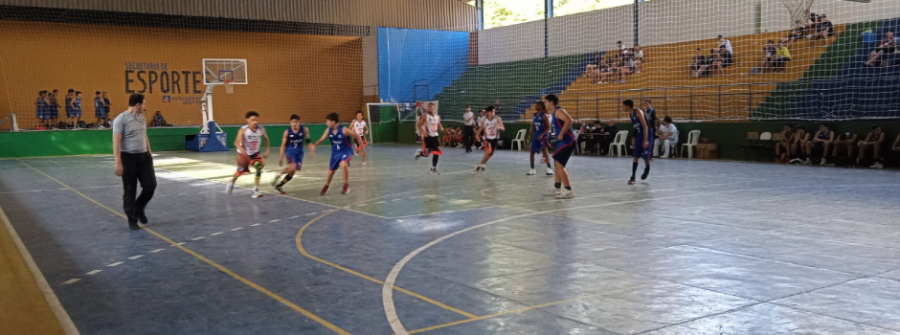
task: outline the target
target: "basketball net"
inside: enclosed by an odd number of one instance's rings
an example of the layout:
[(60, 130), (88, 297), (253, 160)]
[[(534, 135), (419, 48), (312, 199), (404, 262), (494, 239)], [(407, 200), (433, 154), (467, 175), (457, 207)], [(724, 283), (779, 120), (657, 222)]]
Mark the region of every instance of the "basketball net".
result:
[(787, 8), (790, 15), (793, 28), (803, 27), (810, 19), (810, 10), (811, 6), (815, 0), (782, 0), (783, 5)]
[(234, 83), (233, 85), (233, 80), (227, 79), (223, 82), (227, 94), (231, 94), (233, 93), (233, 89)]

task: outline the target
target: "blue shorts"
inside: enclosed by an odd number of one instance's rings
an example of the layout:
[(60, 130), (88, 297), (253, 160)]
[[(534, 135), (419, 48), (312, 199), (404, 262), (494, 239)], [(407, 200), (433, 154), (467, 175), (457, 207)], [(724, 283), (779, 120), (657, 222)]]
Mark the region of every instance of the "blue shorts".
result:
[(633, 157), (638, 158), (649, 159), (651, 154), (655, 139), (652, 136), (648, 138), (648, 147), (644, 148), (643, 145), (643, 139), (641, 134), (641, 137), (634, 137), (634, 144)]
[(531, 147), (531, 152), (536, 153), (540, 153), (543, 147), (549, 147), (550, 143), (549, 135), (547, 135), (542, 138), (538, 136), (534, 136), (532, 140)]
[(302, 165), (304, 154), (303, 150), (286, 150), (286, 154), (289, 163), (295, 165), (296, 170), (300, 171), (302, 169)]
[(99, 109), (95, 111), (95, 117), (100, 118), (106, 118), (107, 116), (105, 110), (101, 109)]
[(336, 153), (332, 153), (332, 155), (329, 166), (329, 171), (334, 171), (340, 169), (340, 162), (349, 162), (352, 158), (355, 152), (351, 151), (341, 151)]
[(575, 148), (575, 142), (557, 142), (557, 146), (555, 151), (552, 156), (554, 160), (565, 168), (569, 159), (573, 153)]

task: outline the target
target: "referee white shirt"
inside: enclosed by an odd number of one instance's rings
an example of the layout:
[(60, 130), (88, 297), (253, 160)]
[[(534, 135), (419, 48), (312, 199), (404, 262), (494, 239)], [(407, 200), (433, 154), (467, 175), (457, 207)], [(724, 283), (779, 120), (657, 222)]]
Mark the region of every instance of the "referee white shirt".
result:
[(470, 111), (466, 111), (463, 116), (464, 120), (464, 125), (467, 126), (474, 126), (474, 121), (475, 123), (474, 117), (474, 113)]

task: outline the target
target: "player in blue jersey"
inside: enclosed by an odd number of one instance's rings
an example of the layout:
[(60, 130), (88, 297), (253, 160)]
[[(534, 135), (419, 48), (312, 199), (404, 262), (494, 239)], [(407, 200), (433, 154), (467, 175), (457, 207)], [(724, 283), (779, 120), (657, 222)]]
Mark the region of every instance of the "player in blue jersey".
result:
[(82, 115), (81, 94), (83, 94), (79, 91), (75, 91), (73, 97), (69, 103), (71, 108), (70, 112), (67, 116), (67, 121), (70, 123), (69, 126), (72, 129), (76, 129)]
[(309, 141), (309, 131), (308, 127), (300, 125), (300, 115), (293, 114), (290, 118), (290, 127), (283, 133), (282, 143), (280, 153), (279, 166), (283, 166), (285, 156), (287, 156), (289, 165), (272, 181), (272, 185), (280, 194), (284, 195), (283, 186), (291, 180), (296, 173), (302, 169), (302, 164), (304, 156), (304, 144)]
[[(553, 124), (557, 137), (557, 142), (556, 149), (552, 157), (555, 161), (555, 168), (556, 172), (555, 176), (554, 193), (556, 193), (558, 199), (566, 199), (574, 197), (566, 167), (568, 161), (575, 149), (576, 142), (576, 138), (572, 129), (573, 120), (565, 110), (558, 106), (559, 98), (554, 95), (547, 95), (544, 100), (547, 109), (553, 111)], [(565, 186), (565, 190), (560, 188)]]
[(638, 165), (639, 159), (643, 158), (645, 162), (645, 169), (640, 179), (644, 180), (648, 177), (650, 170), (650, 156), (652, 149), (652, 142), (649, 141), (652, 137), (652, 133), (649, 129), (650, 124), (648, 122), (644, 112), (640, 109), (634, 107), (634, 102), (631, 100), (625, 100), (622, 107), (624, 111), (629, 113), (634, 130), (634, 137), (632, 138), (634, 151), (633, 152), (633, 164), (632, 175), (627, 185), (635, 185), (635, 176)]
[(354, 131), (339, 124), (339, 115), (336, 113), (331, 113), (326, 116), (326, 123), (328, 127), (321, 138), (309, 147), (311, 154), (314, 154), (316, 147), (323, 142), (326, 138), (330, 138), (332, 145), (332, 149), (331, 158), (329, 166), (329, 172), (327, 176), (325, 185), (319, 195), (326, 195), (335, 172), (338, 168), (342, 169), (344, 185), (342, 190), (342, 194), (346, 194), (350, 192), (348, 180), (349, 180), (349, 162), (354, 155), (353, 142), (362, 143), (360, 136)]
[(652, 158), (652, 148), (654, 147), (660, 124), (659, 120), (656, 113), (655, 108), (653, 108), (651, 100), (648, 99), (644, 101), (644, 107), (645, 119), (647, 123), (649, 132), (649, 139), (651, 151), (651, 160)]
[(49, 119), (50, 121), (50, 113), (47, 111), (48, 107), (47, 91), (40, 91), (39, 96), (35, 102), (36, 108), (36, 115), (39, 120), (40, 124), (40, 129), (50, 129)]
[(530, 155), (530, 163), (531, 169), (526, 175), (535, 175), (535, 153), (542, 153), (544, 158), (542, 161), (547, 163), (547, 168), (546, 175), (554, 175), (551, 166), (548, 149), (550, 145), (550, 122), (545, 103), (542, 101), (536, 102), (536, 112), (534, 113), (532, 127), (529, 128), (532, 137)]

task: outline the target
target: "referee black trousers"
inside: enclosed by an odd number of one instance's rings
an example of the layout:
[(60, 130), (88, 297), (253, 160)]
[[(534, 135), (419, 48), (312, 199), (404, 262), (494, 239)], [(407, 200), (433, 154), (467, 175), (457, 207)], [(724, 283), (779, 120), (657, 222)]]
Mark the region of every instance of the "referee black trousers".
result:
[(471, 148), (474, 143), (475, 136), (474, 131), (474, 126), (464, 126), (463, 137), (463, 142), (465, 146), (466, 151), (468, 152), (472, 151)]
[[(122, 178), (124, 190), (123, 200), (124, 204), (124, 210), (130, 223), (136, 223), (154, 194), (157, 184), (152, 157), (149, 152), (135, 154), (122, 152), (121, 155), (123, 170)], [(136, 197), (138, 182), (142, 190), (139, 196)]]

